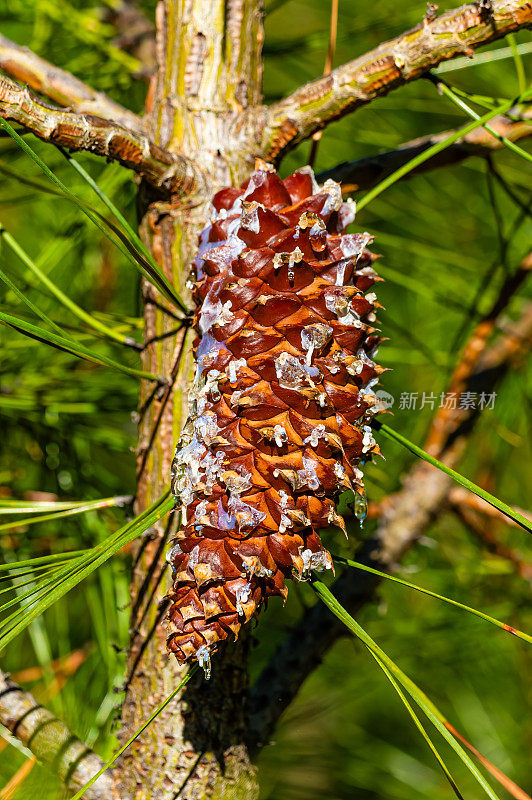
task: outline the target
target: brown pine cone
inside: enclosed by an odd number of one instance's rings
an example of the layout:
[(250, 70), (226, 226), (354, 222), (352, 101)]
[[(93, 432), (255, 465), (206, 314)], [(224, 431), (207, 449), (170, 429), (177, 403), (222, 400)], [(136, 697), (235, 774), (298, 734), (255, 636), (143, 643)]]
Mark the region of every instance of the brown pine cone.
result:
[(354, 219), (354, 203), (342, 201), (340, 185), (330, 180), (318, 188), (311, 168), (304, 168), (282, 181), (268, 165), (261, 163), (243, 187), (222, 189), (212, 200), (212, 220), (200, 236), (195, 285), (196, 375), (191, 394), (191, 415), (177, 449), (173, 467), (173, 490), (182, 508), (182, 531), (167, 556), (175, 576), (170, 598), (168, 647), (180, 661), (196, 658), (208, 673), (212, 649), (232, 632), (237, 638), (241, 625), (255, 615), (269, 595), (287, 596), (286, 577), (306, 578), (310, 571), (332, 568), (332, 558), (319, 539), (319, 528), (332, 525), (344, 526), (334, 507), (341, 491), (352, 490), (363, 499), (361, 463), (379, 451), (368, 424), (380, 405), (372, 389), (383, 369), (371, 360), (380, 341), (375, 328), (376, 295), (368, 291), (379, 278), (371, 266), (376, 257), (367, 250), (371, 235), (341, 233)]

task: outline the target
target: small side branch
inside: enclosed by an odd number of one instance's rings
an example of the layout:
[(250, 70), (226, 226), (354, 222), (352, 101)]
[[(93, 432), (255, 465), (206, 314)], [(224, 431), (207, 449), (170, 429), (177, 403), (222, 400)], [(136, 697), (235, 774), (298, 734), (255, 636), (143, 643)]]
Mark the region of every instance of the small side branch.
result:
[[(332, 179), (341, 183), (343, 192), (347, 193), (370, 189), (392, 173), (435, 144), (448, 138), (453, 132), (449, 131), (422, 137), (411, 141), (394, 150), (349, 162), (345, 162), (322, 173), (317, 177), (321, 181)], [(504, 144), (480, 126), (448, 147), (436, 156), (424, 162), (417, 168), (403, 176), (409, 178), (417, 174), (438, 168), (457, 164), (470, 157), (485, 157), (493, 152), (504, 148)], [(500, 115), (489, 124), (498, 134), (512, 141), (532, 137), (532, 113), (528, 112), (516, 121)]]
[[(494, 331), (498, 318), (532, 272), (532, 250), (522, 260), (515, 272), (508, 277), (503, 284), (496, 299), (491, 308), (474, 328), (470, 335), (465, 347), (451, 377), (448, 392), (457, 396), (466, 389), (478, 365), (480, 356), (485, 358), (487, 342)], [(430, 431), (425, 444), (425, 449), (431, 454), (436, 455), (443, 451), (449, 439), (469, 415), (460, 408), (443, 407), (438, 409), (433, 419)]]
[[(499, 510), (478, 496), (473, 494), (460, 486), (456, 486), (449, 492), (449, 503), (454, 508), (466, 508), (478, 513), (494, 521), (499, 522), (518, 528), (520, 527), (516, 522), (509, 518)], [(532, 514), (525, 509), (514, 507), (518, 512), (532, 523)]]
[[(449, 506), (467, 528), (487, 551), (500, 558), (509, 561), (514, 567), (518, 575), (527, 580), (532, 581), (532, 562), (523, 559), (519, 553), (499, 539), (495, 529), (494, 523), (515, 524), (495, 508), (476, 496), (455, 485), (451, 490), (448, 497)], [(532, 522), (532, 516), (523, 509), (518, 510)]]
[(53, 102), (79, 113), (89, 114), (111, 120), (119, 125), (138, 132), (142, 131), (143, 124), (140, 117), (112, 100), (104, 93), (96, 91), (71, 74), (50, 64), (27, 48), (18, 45), (0, 34), (0, 69), (12, 78), (26, 84)]
[(472, 55), (477, 48), (494, 41), (510, 33), (532, 25), (532, 2), (528, 0), (490, 0), (490, 3), (472, 3), (447, 12), (432, 20), (427, 18), (415, 28), (379, 46), (374, 50), (332, 71), (329, 75), (306, 84), (284, 99), (267, 109), (261, 144), (264, 155), (271, 160), (279, 159), (282, 154), (327, 125), (391, 90), (416, 79), (443, 61), (465, 54)]
[(201, 179), (196, 168), (190, 160), (182, 156), (167, 152), (151, 142), (146, 136), (94, 115), (75, 113), (46, 104), (33, 94), (28, 88), (24, 88), (7, 78), (0, 78), (0, 115), (6, 119), (17, 122), (43, 140), (63, 147), (72, 151), (87, 151), (116, 161), (138, 173), (157, 189), (167, 194), (192, 195), (201, 183)]
[[(103, 765), (103, 761), (69, 731), (65, 724), (44, 708), (28, 693), (23, 690), (6, 675), (0, 671), (0, 724), (6, 728), (23, 744), (29, 749), (40, 762), (54, 771), (72, 793), (77, 792)], [(112, 781), (110, 772), (105, 772), (85, 794), (86, 800), (107, 800), (111, 797)]]

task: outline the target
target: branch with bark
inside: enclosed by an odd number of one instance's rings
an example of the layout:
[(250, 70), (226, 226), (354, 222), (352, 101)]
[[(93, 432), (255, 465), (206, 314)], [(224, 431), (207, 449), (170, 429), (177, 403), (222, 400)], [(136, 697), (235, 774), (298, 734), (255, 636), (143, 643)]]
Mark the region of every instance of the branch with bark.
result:
[(44, 141), (67, 148), (72, 151), (86, 151), (117, 161), (124, 166), (135, 171), (158, 190), (168, 194), (193, 195), (202, 181), (199, 171), (190, 159), (165, 151), (153, 143), (144, 135), (97, 116), (72, 112), (46, 104), (30, 91), (7, 78), (0, 78), (0, 115), (6, 119), (20, 124)]
[[(434, 145), (448, 138), (454, 131), (448, 130), (443, 132), (418, 138), (402, 145), (397, 149), (349, 162), (345, 162), (321, 173), (317, 178), (321, 181), (332, 179), (341, 183), (343, 194), (370, 189), (391, 174)], [(403, 180), (430, 170), (454, 165), (472, 157), (486, 157), (492, 153), (505, 147), (504, 143), (480, 126), (469, 133), (436, 155), (405, 175)], [(517, 121), (501, 115), (490, 122), (490, 127), (498, 134), (513, 142), (532, 136), (532, 112), (526, 110)]]
[(325, 126), (390, 91), (416, 79), (442, 62), (464, 54), (472, 55), (476, 49), (522, 28), (532, 26), (532, 3), (527, 0), (493, 0), (489, 3), (473, 3), (449, 11), (433, 19), (426, 18), (420, 25), (379, 46), (372, 51), (334, 70), (328, 75), (306, 84), (284, 99), (266, 110), (261, 142), (262, 153), (269, 159), (278, 160), (287, 151)]
[[(499, 510), (490, 504), (482, 498), (472, 494), (465, 489), (459, 486), (455, 486), (449, 493), (449, 502), (452, 507), (462, 509), (466, 508), (479, 513), (495, 521), (501, 522), (517, 528), (521, 527), (514, 520), (510, 519)], [(518, 512), (532, 523), (532, 514), (525, 509), (514, 507)]]
[[(474, 328), (464, 349), (461, 357), (450, 379), (449, 393), (458, 395), (467, 388), (480, 358), (485, 351), (488, 340), (495, 328), (498, 319), (500, 315), (531, 273), (532, 269), (532, 250), (522, 260), (515, 272), (506, 278), (495, 301), (489, 310)], [(446, 442), (463, 423), (468, 416), (466, 410), (442, 407), (438, 409), (434, 417), (425, 447), (429, 453), (436, 455), (444, 449)]]
[[(515, 524), (496, 509), (481, 499), (469, 493), (460, 487), (453, 487), (449, 493), (448, 502), (451, 509), (464, 525), (481, 544), (484, 549), (496, 556), (510, 562), (514, 567), (518, 575), (527, 580), (532, 580), (532, 563), (523, 559), (513, 548), (502, 542), (494, 529), (493, 523), (502, 522), (511, 525)], [(524, 516), (532, 522), (532, 515), (521, 509), (516, 509)]]
[[(324, 604), (318, 603), (306, 612), (277, 649), (251, 689), (249, 743), (250, 752), (256, 752), (266, 744), (284, 710), (294, 698), (303, 682), (321, 662), (326, 652), (347, 631), (342, 623), (332, 616)], [(406, 477), (400, 490), (389, 498), (382, 508), (382, 515), (374, 535), (356, 555), (358, 562), (385, 572), (392, 571), (406, 551), (414, 545), (427, 527), (444, 508), (453, 483), (448, 475), (423, 461), (415, 464)], [(469, 390), (490, 392), (514, 364), (517, 356), (532, 347), (532, 304), (529, 304), (519, 322), (503, 337), (503, 341), (485, 351), (487, 336), (481, 348), (470, 344), (478, 341), (478, 326), (465, 349), (464, 365), (459, 382)], [(435, 454), (448, 466), (455, 467), (466, 448), (469, 434), (478, 416), (478, 409), (456, 409), (445, 417), (444, 427), (438, 424), (439, 445)], [(381, 581), (378, 576), (361, 571), (346, 570), (333, 584), (332, 591), (343, 607), (352, 615), (356, 615), (361, 607), (372, 600)], [(521, 267), (505, 282), (494, 306), (501, 312), (520, 284)], [(493, 319), (493, 309), (485, 318), (491, 327)], [(454, 392), (457, 382), (454, 375), (449, 386)], [(433, 428), (428, 439), (433, 438)]]
[[(37, 702), (31, 694), (26, 692), (4, 673), (0, 671), (0, 724), (9, 730), (23, 745), (29, 749), (40, 762), (51, 769), (65, 784), (72, 793), (79, 791), (103, 765), (103, 761), (75, 736), (70, 731), (65, 724)], [(110, 772), (105, 772), (84, 795), (87, 800), (107, 800), (111, 797), (112, 781)]]
[(133, 131), (142, 132), (143, 122), (140, 117), (109, 98), (105, 93), (97, 91), (81, 81), (70, 73), (50, 64), (27, 48), (16, 44), (0, 34), (0, 70), (15, 80), (25, 84), (51, 101), (76, 112), (101, 117)]

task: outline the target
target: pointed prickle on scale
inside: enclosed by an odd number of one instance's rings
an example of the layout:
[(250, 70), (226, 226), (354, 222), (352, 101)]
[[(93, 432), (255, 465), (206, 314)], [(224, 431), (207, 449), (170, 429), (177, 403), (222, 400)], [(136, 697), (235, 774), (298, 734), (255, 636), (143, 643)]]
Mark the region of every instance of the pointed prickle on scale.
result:
[(335, 525), (346, 528), (335, 508), (340, 492), (355, 492), (357, 516), (365, 515), (362, 464), (379, 451), (370, 427), (372, 417), (381, 407), (373, 389), (384, 369), (373, 361), (380, 341), (375, 324), (379, 305), (372, 287), (379, 279), (373, 267), (376, 256), (367, 249), (373, 238), (369, 233), (344, 233), (355, 217), (355, 203), (342, 201), (341, 186), (332, 180), (317, 185), (312, 169), (304, 167), (282, 181), (268, 164), (259, 161), (251, 177), (239, 188), (224, 188), (213, 197), (210, 222), (201, 234), (195, 263), (195, 378), (190, 395), (190, 416), (176, 451), (172, 475), (173, 489), (182, 512), (182, 528), (167, 557), (174, 573), (168, 617), (168, 648), (182, 662), (196, 659), (209, 674), (211, 654), (222, 640), (238, 636), (241, 626), (255, 616), (270, 596), (287, 597), (286, 578), (306, 579), (312, 570), (332, 569), (332, 558), (320, 540), (319, 528)]

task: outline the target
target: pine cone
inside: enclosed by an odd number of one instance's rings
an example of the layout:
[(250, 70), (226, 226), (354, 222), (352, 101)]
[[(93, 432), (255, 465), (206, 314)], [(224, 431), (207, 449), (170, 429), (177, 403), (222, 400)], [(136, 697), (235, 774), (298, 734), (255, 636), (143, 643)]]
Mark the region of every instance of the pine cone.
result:
[(365, 293), (379, 279), (371, 266), (376, 257), (367, 250), (371, 235), (341, 233), (354, 219), (354, 203), (342, 201), (340, 185), (330, 180), (318, 188), (311, 168), (302, 168), (283, 181), (262, 161), (249, 180), (239, 188), (223, 188), (212, 200), (212, 220), (200, 236), (195, 285), (196, 375), (191, 394), (191, 414), (177, 449), (173, 467), (173, 490), (182, 507), (182, 532), (167, 555), (175, 576), (170, 598), (168, 647), (180, 661), (196, 658), (208, 671), (213, 648), (256, 614), (269, 595), (287, 596), (286, 577), (306, 578), (311, 570), (332, 568), (332, 560), (317, 534), (321, 527), (344, 524), (334, 507), (341, 491), (352, 490), (363, 499), (363, 477), (359, 465), (379, 451), (368, 424), (380, 405), (372, 389), (383, 369), (371, 360), (380, 341), (373, 326), (377, 304), (374, 292)]

